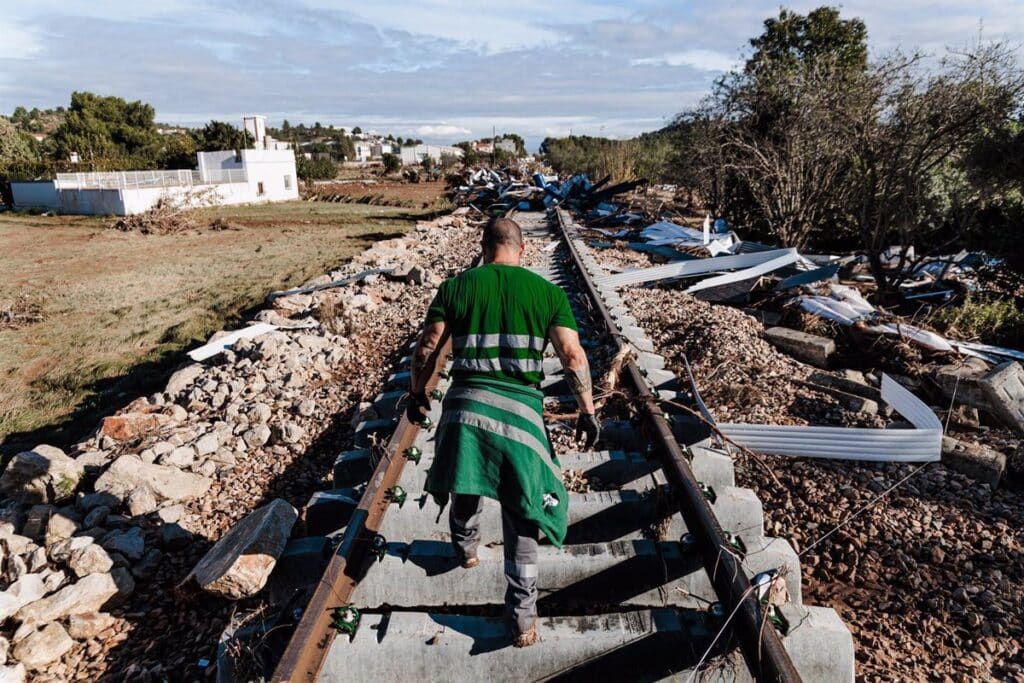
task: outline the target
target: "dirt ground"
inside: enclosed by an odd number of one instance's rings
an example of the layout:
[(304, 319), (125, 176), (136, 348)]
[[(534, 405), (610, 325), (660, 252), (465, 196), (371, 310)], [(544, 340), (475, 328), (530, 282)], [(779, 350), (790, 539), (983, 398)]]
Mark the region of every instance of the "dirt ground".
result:
[(199, 214), (200, 223), (221, 218), (231, 229), (190, 231), (171, 235), (143, 235), (107, 229), (108, 218), (0, 214), (0, 252), (5, 256), (0, 275), (0, 310), (32, 312), (0, 326), (0, 453), (8, 454), (44, 441), (60, 445), (76, 439), (103, 414), (160, 385), (180, 359), (180, 351), (237, 319), (240, 313), (260, 302), (269, 290), (291, 287), (342, 263), (374, 241), (402, 234), (425, 212), (403, 208), (298, 201), (271, 205), (206, 209)]
[(444, 180), (415, 183), (406, 183), (392, 180), (372, 179), (363, 179), (341, 182), (319, 183), (314, 186), (313, 192), (323, 197), (338, 195), (352, 198), (353, 201), (387, 205), (392, 204), (424, 208), (437, 203), (444, 194), (445, 186)]

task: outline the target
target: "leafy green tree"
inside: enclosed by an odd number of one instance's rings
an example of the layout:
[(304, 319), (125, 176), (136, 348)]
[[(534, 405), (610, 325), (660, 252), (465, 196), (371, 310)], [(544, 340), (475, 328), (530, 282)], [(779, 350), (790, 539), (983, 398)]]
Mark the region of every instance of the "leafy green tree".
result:
[(160, 155), (160, 167), (167, 169), (183, 169), (194, 168), (197, 162), (196, 155), (196, 143), (192, 136), (182, 133), (176, 133), (171, 135), (164, 136), (164, 145)]
[(453, 146), (463, 150), (462, 162), (466, 167), (477, 165), (480, 161), (480, 155), (475, 149), (470, 141), (461, 141), (454, 144)]
[(28, 112), (24, 106), (17, 106), (14, 110), (10, 119), (11, 123), (23, 129), (27, 129), (30, 123), (31, 119)]
[(64, 121), (47, 141), (49, 147), (58, 159), (67, 159), (72, 152), (77, 152), (83, 160), (98, 169), (118, 170), (134, 168), (152, 168), (156, 166), (162, 144), (154, 122), (154, 107), (139, 101), (130, 102), (118, 97), (106, 97), (87, 92), (74, 92)]
[(401, 167), (401, 159), (396, 155), (388, 153), (382, 154), (382, 158), (384, 170), (387, 175), (398, 171)]
[(251, 134), (228, 123), (212, 120), (204, 128), (195, 132), (195, 141), (198, 151), (216, 151), (237, 150), (250, 147), (254, 142)]
[(354, 143), (350, 137), (341, 129), (334, 131), (333, 139), (335, 142), (335, 154), (338, 161), (349, 160), (353, 160), (356, 156)]
[(357, 135), (362, 134), (362, 130), (360, 126), (357, 126), (353, 127), (352, 132), (353, 135)]
[(36, 156), (33, 152), (29, 137), (23, 134), (6, 118), (0, 117), (0, 177), (14, 169), (36, 161)]
[(797, 69), (826, 55), (840, 68), (863, 72), (867, 65), (867, 27), (860, 18), (842, 19), (838, 9), (827, 6), (821, 6), (804, 15), (782, 8), (778, 17), (765, 20), (763, 33), (749, 41), (755, 52), (746, 62), (745, 72), (756, 77), (766, 70), (774, 75), (781, 66)]
[(326, 158), (308, 159), (300, 153), (296, 153), (296, 173), (301, 180), (329, 180), (334, 178), (337, 173), (337, 168), (331, 160)]

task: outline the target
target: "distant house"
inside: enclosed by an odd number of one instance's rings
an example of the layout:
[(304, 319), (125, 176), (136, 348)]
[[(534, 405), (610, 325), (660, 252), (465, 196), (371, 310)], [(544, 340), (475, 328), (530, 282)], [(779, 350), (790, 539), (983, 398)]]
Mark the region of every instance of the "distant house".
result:
[(363, 139), (354, 142), (355, 154), (354, 162), (367, 163), (373, 161), (380, 161), (384, 154), (400, 154), (401, 148), (394, 142), (364, 135)]
[(494, 147), (492, 142), (490, 141), (485, 142), (481, 141), (475, 141), (471, 144), (473, 148), (476, 152), (489, 154), (494, 151)]
[(443, 156), (453, 156), (459, 158), (463, 157), (464, 152), (461, 148), (441, 145), (437, 145), (421, 144), (421, 145), (401, 147), (400, 156), (403, 165), (409, 165), (421, 163), (427, 156), (436, 162), (440, 162)]
[(515, 154), (516, 150), (516, 144), (514, 140), (505, 138), (498, 141), (496, 144), (497, 149), (508, 152), (508, 153)]
[(170, 170), (80, 173), (59, 173), (55, 180), (36, 182), (11, 182), (15, 209), (45, 209), (67, 214), (128, 215), (145, 212), (162, 199), (178, 200), (185, 205), (223, 205), (283, 201), (299, 198), (294, 152), (289, 144), (266, 136), (264, 116), (244, 118), (244, 125), (256, 141), (251, 149), (197, 153), (197, 170)]

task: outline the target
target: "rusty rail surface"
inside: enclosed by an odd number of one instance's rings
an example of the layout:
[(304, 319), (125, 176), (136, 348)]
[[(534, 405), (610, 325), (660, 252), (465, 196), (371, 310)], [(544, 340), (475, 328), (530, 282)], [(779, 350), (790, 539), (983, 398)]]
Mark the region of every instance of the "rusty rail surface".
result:
[[(420, 430), (419, 426), (409, 422), (404, 413), (370, 479), (345, 532), (278, 663), (271, 680), (278, 683), (317, 680), (337, 632), (331, 625), (333, 608), (350, 603), (353, 592), (374, 562), (375, 556), (369, 551), (372, 539), (378, 532), (390, 504), (386, 491), (398, 482), (405, 464), (404, 451), (412, 445)], [(444, 361), (451, 349), (451, 341), (449, 337), (441, 348), (436, 366), (425, 388), (428, 394), (437, 386)]]
[[(735, 556), (672, 431), (669, 423), (645, 380), (641, 370), (632, 359), (628, 359), (623, 369), (631, 384), (653, 446), (661, 459), (662, 467), (671, 485), (676, 503), (689, 531), (694, 538), (705, 569), (728, 615), (735, 613), (732, 623), (749, 670), (756, 680), (796, 683), (801, 680), (773, 625), (765, 620), (764, 614), (751, 589), (751, 580)], [(623, 343), (620, 335), (613, 334), (617, 326), (588, 274), (575, 244), (570, 228), (574, 222), (563, 209), (556, 209), (557, 223), (588, 295), (617, 348), (621, 350)]]

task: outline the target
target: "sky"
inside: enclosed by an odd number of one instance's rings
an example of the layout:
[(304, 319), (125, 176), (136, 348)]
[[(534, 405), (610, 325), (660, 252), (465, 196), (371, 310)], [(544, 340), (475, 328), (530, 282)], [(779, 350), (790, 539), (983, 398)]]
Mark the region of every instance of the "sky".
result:
[[(471, 2), (467, 0), (363, 1), (319, 0), (211, 1), (189, 0), (0, 0), (0, 113), (9, 114), (17, 106), (48, 108), (67, 104), (74, 89), (152, 103), (160, 122), (197, 125), (214, 118), (238, 123), (244, 114), (263, 113), (274, 126), (283, 120), (372, 129), (441, 143), (505, 132), (519, 132), (533, 150), (543, 137), (581, 134), (626, 137), (661, 127), (679, 112), (695, 105), (721, 73), (741, 63), (765, 18), (778, 14), (779, 2), (725, 2), (676, 0)], [(843, 16), (859, 16), (867, 23), (871, 52), (917, 48), (933, 54), (983, 38), (1024, 45), (1024, 0), (900, 0), (885, 2), (870, 0), (839, 4)], [(805, 13), (821, 2), (792, 2), (786, 7)]]

